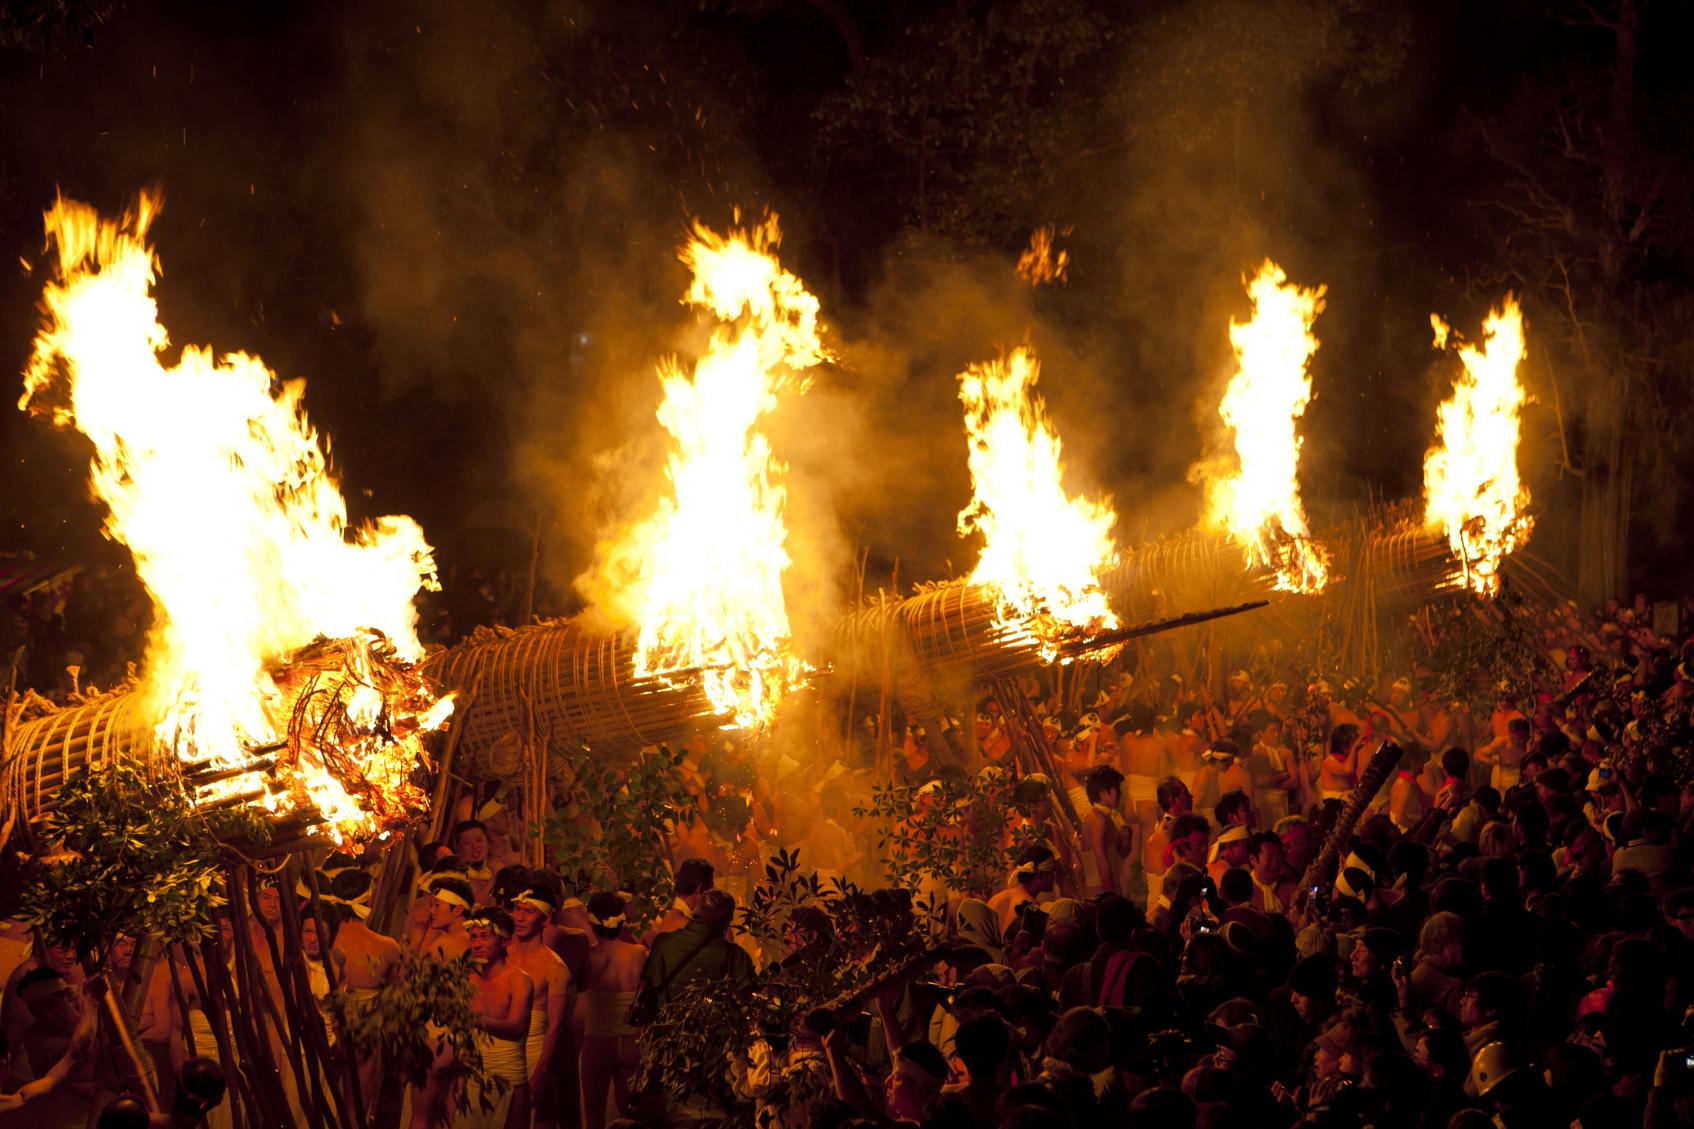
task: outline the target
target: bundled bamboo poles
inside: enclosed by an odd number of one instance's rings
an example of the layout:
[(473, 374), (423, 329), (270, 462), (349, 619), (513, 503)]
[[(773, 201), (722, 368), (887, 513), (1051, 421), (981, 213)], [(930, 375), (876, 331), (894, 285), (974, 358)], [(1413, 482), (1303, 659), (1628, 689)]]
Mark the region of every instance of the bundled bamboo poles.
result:
[(1322, 531), (1313, 537), (1331, 551), (1331, 584), (1322, 592), (1304, 596), (1275, 591), (1271, 569), (1243, 567), (1241, 548), (1224, 534), (1195, 532), (1157, 540), (1124, 552), (1119, 564), (1100, 580), (1120, 615), (1129, 620), (1148, 619), (1263, 598), (1275, 603), (1304, 602), (1332, 604), (1359, 599), (1385, 610), (1407, 610), (1452, 587), (1459, 568), (1442, 533), (1390, 512), (1383, 521), (1366, 519)]
[(33, 696), (12, 704), (5, 728), (5, 748), (0, 760), (0, 825), (32, 823), (55, 807), (59, 786), (81, 769), (122, 758), (141, 764), (151, 779), (174, 779), (191, 789), (252, 776), (252, 787), (233, 785), (231, 799), (257, 798), (264, 793), (259, 777), (275, 765), (275, 750), (259, 752), (240, 765), (218, 766), (206, 761), (184, 763), (161, 752), (138, 691), (132, 686), (124, 686), (61, 708)]
[(437, 702), (418, 668), (394, 655), (380, 636), (370, 635), (338, 640), (320, 639), (301, 649), (273, 671), (275, 733), (267, 744), (245, 742), (233, 754), (194, 760), (193, 713), (185, 713), (179, 732), (161, 735), (157, 692), (137, 682), (60, 707), (32, 694), (7, 702), (0, 734), (0, 842), (18, 825), (30, 826), (55, 807), (59, 788), (78, 771), (121, 758), (141, 768), (150, 780), (181, 785), (204, 811), (258, 804), (272, 812), (270, 854), (281, 854), (307, 843), (316, 828), (333, 820), (338, 834), (395, 827), (423, 807), (426, 797), (410, 779), (423, 753), (422, 733), (439, 722), (448, 705)]
[(469, 640), (425, 660), (423, 671), (442, 687), (467, 694), (453, 722), (466, 749), (485, 754), (510, 734), (535, 734), (556, 740), (578, 742), (609, 753), (630, 752), (658, 742), (715, 715), (698, 682), (683, 671), (668, 678), (635, 676), (631, 641), (619, 633), (590, 631), (574, 620), (547, 621), (519, 629), (480, 629)]

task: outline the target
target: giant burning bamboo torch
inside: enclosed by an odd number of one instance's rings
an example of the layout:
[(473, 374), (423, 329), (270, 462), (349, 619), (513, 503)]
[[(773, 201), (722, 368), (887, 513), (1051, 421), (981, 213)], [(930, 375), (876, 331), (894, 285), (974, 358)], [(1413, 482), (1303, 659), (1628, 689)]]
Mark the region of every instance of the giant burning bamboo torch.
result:
[(91, 487), (106, 509), (105, 534), (127, 546), (155, 607), (144, 668), (129, 686), (62, 709), (8, 702), (0, 783), (0, 817), (7, 829), (50, 808), (57, 786), (83, 766), (122, 756), (184, 781), (200, 806), (251, 803), (275, 815), (279, 851), (316, 827), (338, 838), (370, 834), (403, 821), (424, 802), (411, 777), (422, 755), (422, 734), (444, 722), (452, 703), (436, 698), (414, 664), (422, 656), (411, 599), (435, 580), (431, 552), (415, 522), (395, 516), (356, 529), (302, 405), (303, 383), (281, 383), (256, 357), (185, 346), (175, 366), (164, 359), (170, 344), (151, 291), (160, 266), (146, 238), (159, 201), (146, 195), (120, 220), (103, 220), (86, 206), (60, 199), (45, 217), (52, 252), (38, 332), (20, 406), (80, 432), (91, 443)]

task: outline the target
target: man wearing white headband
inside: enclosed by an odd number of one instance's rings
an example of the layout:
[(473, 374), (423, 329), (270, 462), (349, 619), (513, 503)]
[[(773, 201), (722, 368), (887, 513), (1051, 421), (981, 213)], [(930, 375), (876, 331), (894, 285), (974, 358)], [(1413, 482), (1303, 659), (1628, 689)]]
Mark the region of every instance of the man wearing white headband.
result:
[(1206, 870), (1216, 884), (1227, 870), (1248, 866), (1251, 833), (1245, 825), (1233, 824), (1223, 828), (1212, 845)]
[(628, 939), (625, 930), (627, 903), (619, 894), (604, 891), (593, 894), (587, 906), (591, 926), (598, 941), (587, 957), (583, 991), (580, 1000), (583, 1041), (581, 1060), (581, 1095), (586, 1129), (604, 1129), (609, 1097), (620, 1117), (631, 1108), (630, 1089), (641, 1054), (636, 1040), (640, 1032), (626, 1021), (636, 997), (648, 954), (646, 948)]
[[(361, 1006), (375, 996), (377, 990), (396, 975), (402, 955), (401, 947), (395, 940), (371, 930), (365, 923), (365, 909), (370, 895), (371, 877), (361, 868), (338, 871), (331, 879), (319, 878), (320, 901), (326, 910), (344, 918), (334, 937), (334, 949), (341, 959), (339, 965), (343, 987), (347, 990), (350, 1005)], [(381, 1060), (373, 1054), (358, 1061), (359, 1083), (367, 1109), (374, 1109), (381, 1080)]]
[(462, 955), (470, 949), (469, 939), (463, 925), (464, 918), (475, 904), (470, 884), (458, 876), (446, 875), (433, 879), (428, 888), (430, 900), (425, 930), (418, 939), (417, 950), (422, 953), (448, 959)]
[[(470, 1109), (455, 1123), (463, 1129), (522, 1129), (530, 1124), (530, 1075), (525, 1058), (525, 1040), (530, 1030), (532, 1002), (537, 990), (529, 975), (507, 961), (507, 948), (515, 930), (512, 916), (498, 907), (485, 907), (466, 915), (464, 921), (469, 940), (469, 951), (476, 968), (472, 1006), (478, 1017), (477, 1041), (486, 1073), (505, 1080), (510, 1087), (498, 1097), (470, 1088)], [(492, 1108), (484, 1112), (483, 1099), (492, 1099)]]
[(529, 976), (535, 988), (525, 1045), (536, 1129), (549, 1129), (559, 1123), (562, 1107), (559, 1083), (564, 1057), (575, 1053), (570, 1043), (570, 1016), (576, 989), (564, 960), (543, 942), (546, 928), (557, 908), (549, 891), (528, 888), (512, 899), (511, 910), (515, 933), (505, 955), (508, 962)]
[(1056, 883), (1058, 864), (1053, 852), (1047, 847), (1039, 844), (1027, 847), (1019, 854), (1013, 885), (993, 895), (987, 904), (997, 917), (1002, 935), (1008, 934), (1016, 921), (1020, 907), (1025, 904), (1035, 902), (1043, 895), (1052, 891)]

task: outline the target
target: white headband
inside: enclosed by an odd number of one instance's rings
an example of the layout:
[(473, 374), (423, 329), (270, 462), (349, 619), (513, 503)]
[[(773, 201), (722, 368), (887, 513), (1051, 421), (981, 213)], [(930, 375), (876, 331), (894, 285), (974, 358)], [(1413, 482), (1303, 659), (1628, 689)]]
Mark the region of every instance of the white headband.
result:
[(512, 899), (513, 905), (523, 905), (550, 915), (556, 911), (556, 907), (542, 895), (530, 890), (526, 890)]
[(1224, 845), (1248, 839), (1250, 834), (1245, 826), (1237, 824), (1230, 826), (1222, 831), (1212, 846), (1208, 856), (1208, 861), (1215, 861), (1219, 855)]
[(472, 904), (460, 895), (448, 888), (442, 887), (432, 887), (429, 892), (432, 897), (447, 904), (457, 906), (468, 911), (472, 908)]
[[(371, 912), (368, 903), (371, 891), (367, 888), (357, 899), (347, 899), (319, 891), (318, 900), (323, 903), (337, 905), (345, 907), (362, 920), (368, 919)], [(297, 881), (295, 891), (303, 899), (310, 900), (310, 889), (302, 879)]]
[(626, 919), (626, 914), (618, 914), (602, 919), (590, 913), (589, 918), (592, 923), (604, 929), (616, 929), (622, 926)]

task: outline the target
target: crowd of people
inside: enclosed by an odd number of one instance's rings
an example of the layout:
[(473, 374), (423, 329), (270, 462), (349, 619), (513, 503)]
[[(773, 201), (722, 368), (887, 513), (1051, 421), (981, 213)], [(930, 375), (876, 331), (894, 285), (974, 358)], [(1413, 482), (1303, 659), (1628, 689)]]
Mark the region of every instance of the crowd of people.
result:
[[(694, 809), (666, 826), (671, 903), (646, 906), (608, 874), (589, 874), (535, 848), (509, 788), (474, 782), (456, 796), (442, 841), (412, 843), (413, 895), (391, 938), (365, 924), (382, 852), (317, 860), (315, 906), (303, 890), (264, 886), (246, 916), (219, 920), (226, 941), (245, 929), (270, 994), (285, 899), (297, 899), (310, 984), (372, 1124), (590, 1128), (712, 1120), (763, 1126), (1087, 1127), (1362, 1126), (1415, 1129), (1622, 1124), (1694, 1126), (1694, 986), (1680, 972), (1694, 954), (1694, 769), (1688, 759), (1694, 678), (1694, 616), (1659, 614), (1643, 599), (1584, 615), (1558, 607), (1531, 621), (1538, 670), (1511, 672), (1487, 708), (1436, 691), (1427, 667), (1362, 681), (1317, 677), (1263, 648), (1210, 699), (1149, 664), (1105, 672), (1082, 694), (1031, 681), (1032, 733), (992, 695), (978, 702), (974, 726), (905, 724), (883, 769), (843, 741), (811, 761), (701, 734), (677, 761)], [(275, 1070), (292, 1104), (303, 1090), (281, 1045), (261, 1063), (218, 1048), (197, 987), (213, 981), (200, 950), (172, 948), (133, 992), (135, 944), (116, 946), (91, 978), (75, 955), (14, 921), (0, 933), (8, 1071), (0, 1112), (34, 1126), (231, 1123), (220, 1094), (231, 1071)], [(376, 1053), (344, 1040), (345, 1009), (368, 1005), (427, 958), (467, 962), (479, 1071), (441, 1044), (426, 1069), (401, 1080)], [(124, 999), (165, 1114), (145, 1114), (94, 1016), (108, 992)], [(991, 795), (1007, 797), (991, 837), (1003, 865), (984, 882), (932, 861), (976, 832)], [(568, 789), (550, 800), (573, 819), (593, 819)]]

